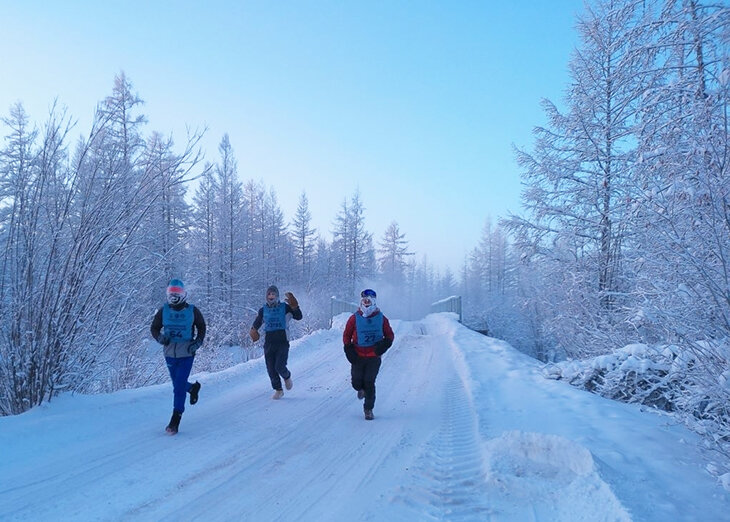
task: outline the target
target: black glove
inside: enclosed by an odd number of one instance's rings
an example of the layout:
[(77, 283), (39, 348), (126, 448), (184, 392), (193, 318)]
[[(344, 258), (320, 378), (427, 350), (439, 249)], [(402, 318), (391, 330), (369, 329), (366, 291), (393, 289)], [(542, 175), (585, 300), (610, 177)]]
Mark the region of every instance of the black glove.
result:
[(193, 340), (189, 346), (189, 350), (192, 355), (195, 355), (196, 351), (199, 349), (202, 344), (202, 341), (198, 340)]
[(382, 356), (392, 345), (392, 340), (387, 338), (383, 338), (375, 343), (374, 350), (377, 356)]
[(161, 345), (166, 346), (171, 342), (171, 340), (169, 336), (162, 333), (158, 335), (157, 340)]
[(344, 351), (347, 359), (351, 364), (355, 364), (358, 361), (359, 357), (355, 349), (355, 344), (349, 343), (344, 345)]

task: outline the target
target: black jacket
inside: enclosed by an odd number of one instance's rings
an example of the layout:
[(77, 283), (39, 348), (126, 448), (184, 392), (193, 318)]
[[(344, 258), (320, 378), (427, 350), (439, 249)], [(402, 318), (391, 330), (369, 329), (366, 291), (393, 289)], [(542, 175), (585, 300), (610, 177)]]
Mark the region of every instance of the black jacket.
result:
[[(287, 334), (286, 330), (273, 330), (265, 333), (264, 345), (288, 344)], [(285, 314), (291, 314), (291, 317), (296, 320), (301, 320), (303, 316), (300, 308), (293, 309), (288, 303), (285, 303)], [(263, 307), (259, 309), (258, 314), (253, 323), (252, 328), (258, 330), (263, 324), (263, 313), (264, 309)]]

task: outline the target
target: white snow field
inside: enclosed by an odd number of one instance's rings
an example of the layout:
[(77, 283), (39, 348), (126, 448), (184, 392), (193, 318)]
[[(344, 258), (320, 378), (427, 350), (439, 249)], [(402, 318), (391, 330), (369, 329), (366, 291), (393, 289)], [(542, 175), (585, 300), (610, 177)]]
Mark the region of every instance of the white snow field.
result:
[(279, 401), (270, 400), (272, 390), (261, 358), (215, 374), (192, 373), (203, 384), (198, 405), (187, 407), (177, 436), (163, 432), (172, 410), (172, 388), (170, 383), (98, 396), (63, 395), (22, 415), (0, 418), (0, 520), (57, 521), (115, 520), (376, 521), (452, 520), (517, 521), (730, 521), (730, 497), (707, 469), (694, 434), (664, 416), (596, 396), (543, 376), (541, 364), (497, 340), (485, 337), (460, 325), (453, 314), (433, 314), (418, 322), (392, 321), (397, 340), (385, 356), (378, 379), (374, 421), (363, 420), (362, 406), (349, 382), (349, 366), (343, 354), (341, 335), (346, 315), (337, 317), (333, 329), (319, 331), (293, 342), (289, 362), (295, 386)]

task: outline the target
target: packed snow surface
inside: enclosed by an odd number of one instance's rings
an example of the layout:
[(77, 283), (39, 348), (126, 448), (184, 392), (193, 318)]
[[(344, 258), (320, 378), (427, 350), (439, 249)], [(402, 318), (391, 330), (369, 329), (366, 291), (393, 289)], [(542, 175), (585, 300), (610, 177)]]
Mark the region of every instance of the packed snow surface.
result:
[(338, 316), (332, 329), (319, 331), (293, 342), (289, 362), (295, 387), (275, 402), (261, 358), (214, 374), (193, 374), (203, 384), (198, 405), (186, 407), (178, 435), (170, 436), (163, 431), (172, 410), (171, 383), (95, 396), (63, 395), (22, 415), (0, 418), (0, 520), (249, 520), (253, 521), (430, 520), (553, 521), (730, 521), (730, 498), (717, 479), (709, 473), (696, 436), (667, 417), (596, 396), (543, 376), (542, 365), (502, 342), (463, 328), (452, 314), (433, 314), (417, 322), (392, 321), (397, 339), (385, 356), (378, 379), (374, 421), (364, 421), (362, 406), (349, 382), (349, 366), (343, 354), (341, 334), (347, 315)]

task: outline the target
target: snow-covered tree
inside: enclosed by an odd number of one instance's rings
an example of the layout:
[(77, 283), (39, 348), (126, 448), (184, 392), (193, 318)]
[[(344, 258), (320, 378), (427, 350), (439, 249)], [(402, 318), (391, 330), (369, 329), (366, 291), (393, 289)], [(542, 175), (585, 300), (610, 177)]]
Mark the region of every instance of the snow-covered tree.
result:
[(355, 295), (357, 287), (362, 280), (375, 274), (375, 255), (372, 240), (372, 234), (366, 231), (364, 213), (365, 209), (361, 200), (359, 190), (357, 190), (348, 204), (347, 200), (343, 201), (340, 211), (336, 217), (332, 246), (334, 259), (337, 264), (336, 269), (337, 276), (342, 278), (340, 289), (344, 296), (351, 297)]
[[(564, 292), (558, 302), (549, 304), (554, 313), (549, 314), (560, 342), (576, 354), (604, 350), (617, 340), (611, 336), (619, 335), (623, 324), (621, 296), (627, 291), (623, 269), (624, 249), (635, 227), (632, 204), (636, 140), (633, 131), (638, 120), (640, 101), (654, 77), (646, 71), (651, 68), (651, 57), (642, 51), (649, 40), (647, 13), (640, 3), (627, 0), (599, 0), (579, 19), (578, 28), (582, 43), (570, 63), (571, 85), (566, 98), (568, 109), (564, 114), (550, 101), (543, 102), (549, 125), (535, 129), (536, 140), (533, 153), (518, 151), (518, 160), (524, 171), (525, 188), (523, 202), (529, 213), (527, 218), (512, 218), (507, 224), (523, 244), (521, 250), (543, 258), (543, 268), (548, 268), (554, 284)], [(599, 331), (608, 337), (602, 340), (597, 338)], [(587, 324), (595, 327), (586, 333)]]
[(218, 266), (215, 233), (217, 217), (216, 196), (218, 192), (218, 185), (212, 164), (207, 163), (199, 180), (193, 200), (191, 211), (191, 225), (188, 238), (191, 257), (191, 279), (198, 289), (199, 302), (204, 310), (215, 313), (213, 306), (218, 304), (215, 300), (216, 295), (217, 267)]
[(730, 6), (689, 0), (682, 2), (666, 2), (658, 20), (658, 60), (663, 77), (645, 96), (638, 143), (640, 152), (640, 194), (637, 198), (637, 212), (642, 222), (640, 241), (642, 248), (633, 259), (632, 268), (637, 273), (635, 294), (639, 303), (631, 320), (637, 332), (650, 342), (669, 341), (681, 347), (696, 362), (687, 373), (685, 389), (699, 389), (700, 393), (686, 393), (684, 409), (713, 427), (713, 431), (730, 432), (730, 417), (725, 406), (730, 398), (727, 388), (722, 385), (728, 365), (728, 339), (730, 335), (730, 176), (727, 159), (730, 155), (728, 116), (730, 107)]
[(409, 251), (408, 242), (405, 238), (405, 233), (401, 233), (397, 222), (393, 221), (386, 230), (381, 240), (377, 251), (378, 257), (378, 262), (381, 276), (385, 282), (394, 287), (400, 288), (404, 280), (404, 273), (407, 262), (407, 258), (415, 254)]
[(300, 282), (305, 284), (309, 289), (311, 286), (312, 264), (315, 253), (317, 232), (311, 225), (311, 213), (309, 209), (309, 203), (305, 191), (300, 196), (297, 209), (291, 225), (291, 235), (294, 248), (296, 262), (299, 269), (298, 274), (298, 278)]
[(245, 286), (242, 280), (247, 277), (239, 270), (243, 260), (245, 240), (242, 232), (244, 217), (244, 201), (242, 185), (238, 178), (238, 171), (237, 162), (227, 133), (221, 140), (219, 147), (220, 160), (214, 168), (217, 189), (216, 200), (216, 226), (214, 234), (218, 260), (218, 272), (216, 284), (223, 314), (228, 321), (234, 321), (234, 311), (237, 307), (238, 301)]
[(283, 213), (278, 203), (276, 192), (271, 188), (264, 197), (263, 216), (264, 228), (263, 232), (264, 242), (264, 270), (266, 285), (273, 284), (285, 285), (291, 281), (291, 271), (294, 265), (293, 251)]
[[(3, 413), (18, 413), (49, 399), (62, 390), (96, 391), (125, 385), (120, 376), (128, 370), (127, 355), (138, 349), (139, 338), (145, 327), (138, 295), (149, 289), (144, 285), (154, 267), (139, 260), (149, 259), (149, 240), (144, 227), (165, 189), (180, 179), (195, 160), (194, 155), (158, 155), (148, 150), (140, 133), (144, 117), (137, 113), (141, 100), (131, 92), (131, 83), (122, 76), (116, 78), (112, 94), (99, 105), (89, 137), (78, 144), (72, 158), (67, 151), (69, 118), (53, 109), (38, 143), (26, 127), (27, 119), (21, 109), (14, 110), (4, 123), (11, 129), (9, 142), (0, 159), (5, 201), (2, 226), (3, 275), (0, 281), (0, 309), (6, 320), (0, 327), (0, 407)], [(149, 169), (148, 158), (165, 156), (165, 163)]]

